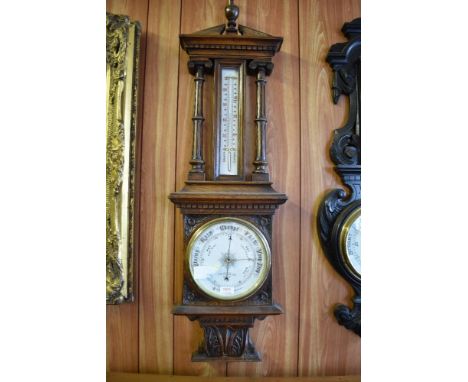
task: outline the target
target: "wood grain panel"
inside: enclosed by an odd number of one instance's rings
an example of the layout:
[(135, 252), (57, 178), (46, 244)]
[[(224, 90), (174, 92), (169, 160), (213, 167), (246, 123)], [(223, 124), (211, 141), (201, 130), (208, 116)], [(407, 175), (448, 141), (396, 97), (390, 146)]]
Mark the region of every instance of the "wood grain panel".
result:
[(173, 373), (173, 318), (171, 314), (173, 299), (174, 208), (168, 198), (169, 193), (174, 191), (175, 178), (177, 105), (178, 63), (178, 37), (180, 25), (180, 1), (168, 0), (150, 0), (148, 20), (147, 45), (143, 141), (142, 150), (142, 169), (140, 223), (140, 334), (139, 348), (140, 356), (139, 368), (140, 372), (162, 373), (169, 374)]
[[(176, 189), (180, 190), (184, 185), (190, 167), (189, 162), (191, 156), (192, 136), (193, 91), (194, 87), (193, 78), (187, 70), (188, 55), (180, 48), (179, 85), (178, 120), (177, 129), (177, 160)], [(174, 322), (174, 374), (184, 375), (224, 376), (226, 372), (226, 362), (200, 363), (191, 363), (191, 354), (197, 347), (203, 337), (203, 333), (197, 322), (190, 322), (187, 317), (177, 316)], [(182, 0), (181, 33), (190, 33), (224, 23), (224, 14), (225, 0)], [(175, 230), (175, 279), (174, 297), (175, 303), (180, 303), (182, 295), (183, 269), (183, 258), (184, 254), (183, 241), (183, 224), (182, 215), (177, 210)], [(205, 117), (204, 134), (207, 135), (210, 124), (212, 93), (210, 89), (212, 82), (208, 75), (204, 90), (204, 113)]]
[[(262, 363), (228, 363), (228, 376), (297, 376), (299, 285), (300, 226), (300, 149), (299, 96), (299, 63), (297, 18), (298, 6), (296, 1), (270, 0), (245, 0), (236, 2), (240, 8), (239, 23), (270, 34), (284, 36), (284, 40), (281, 50), (273, 60), (275, 66), (272, 75), (267, 78), (266, 92), (268, 125), (267, 130), (267, 157), (274, 188), (287, 194), (289, 201), (276, 212), (273, 222), (273, 293), (275, 301), (282, 305), (285, 313), (280, 316), (268, 317), (263, 321), (257, 321), (251, 334), (256, 347), (262, 354)], [(253, 113), (247, 123), (247, 127), (254, 131), (254, 117)], [(255, 94), (249, 98), (251, 103), (255, 104)], [(253, 78), (247, 79), (253, 83)], [(252, 113), (256, 112), (252, 106)]]
[(106, 355), (107, 365), (107, 371), (138, 372), (138, 306), (136, 301), (132, 304), (128, 304), (119, 306), (107, 306), (106, 325), (106, 336), (107, 340), (106, 345), (107, 357)]
[(337, 324), (333, 316), (333, 305), (338, 302), (348, 302), (351, 295), (351, 289), (338, 275), (327, 262), (319, 243), (316, 222), (317, 210), (320, 202), (327, 191), (339, 185), (338, 178), (334, 174), (328, 152), (330, 146), (332, 130), (342, 126), (345, 118), (346, 104), (342, 98), (338, 106), (333, 105), (330, 91), (331, 71), (325, 59), (331, 44), (346, 40), (340, 31), (343, 23), (360, 16), (360, 0), (346, 0), (326, 1), (299, 1), (301, 104), (301, 264), (299, 354), (299, 375), (331, 375), (360, 374), (360, 338)]
[[(138, 266), (138, 255), (136, 255), (134, 261), (134, 270), (135, 300), (133, 303), (113, 306), (107, 306), (106, 310), (107, 316), (106, 322), (107, 326), (106, 334), (107, 344), (107, 370), (118, 371), (134, 372), (138, 371), (138, 304), (139, 300), (138, 295), (138, 281), (139, 277)], [(144, 101), (143, 90), (145, 67), (145, 60), (147, 24), (148, 0), (138, 0), (129, 2), (124, 0), (106, 0), (106, 11), (115, 14), (128, 15), (133, 21), (139, 21), (141, 25), (140, 54), (139, 66), (138, 113), (137, 122), (138, 126), (137, 153), (141, 144), (141, 135), (143, 123), (142, 117)], [(135, 243), (135, 253), (138, 254), (139, 250), (138, 234), (138, 221), (136, 222)], [(137, 162), (137, 173), (139, 173), (141, 162)], [(135, 206), (135, 211), (138, 211), (138, 197)]]

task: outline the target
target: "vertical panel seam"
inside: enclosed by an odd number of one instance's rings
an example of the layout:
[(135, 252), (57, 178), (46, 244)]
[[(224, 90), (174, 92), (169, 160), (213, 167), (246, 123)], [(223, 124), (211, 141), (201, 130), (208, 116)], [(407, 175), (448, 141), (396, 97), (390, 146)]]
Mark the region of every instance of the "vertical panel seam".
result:
[[(176, 124), (175, 139), (174, 162), (174, 191), (176, 190), (177, 184), (177, 166), (178, 144), (179, 115), (179, 110), (180, 68), (180, 48), (178, 43), (178, 55), (177, 78), (176, 113)], [(175, 205), (173, 207), (174, 214), (172, 235), (173, 239), (173, 279), (172, 298), (174, 301), (174, 292), (176, 289), (175, 281), (176, 283), (176, 271), (175, 266), (177, 262), (175, 258), (176, 254), (176, 242), (175, 244), (176, 236), (176, 213), (177, 213)], [(175, 364), (175, 318), (172, 314), (173, 328), (173, 338), (172, 345), (173, 343), (172, 358), (172, 374), (174, 374)], [(179, 0), (179, 34), (181, 33), (182, 15), (182, 0)]]
[(142, 240), (141, 239), (142, 233), (140, 216), (142, 195), (143, 191), (141, 186), (142, 182), (143, 142), (144, 121), (145, 99), (145, 86), (147, 77), (146, 75), (147, 69), (148, 43), (148, 29), (149, 11), (150, 9), (149, 4), (151, 0), (146, 0), (146, 6), (147, 8), (146, 15), (144, 41), (145, 53), (144, 57), (143, 84), (140, 92), (141, 96), (141, 120), (140, 124), (141, 128), (140, 135), (140, 146), (139, 161), (140, 159), (139, 167), (140, 171), (139, 178), (139, 201), (138, 205), (139, 209), (138, 214), (138, 267), (138, 277), (137, 288), (138, 298), (137, 321), (137, 368), (140, 373), (140, 325), (141, 295), (141, 255), (140, 257)]
[(302, 251), (303, 247), (302, 238), (302, 106), (302, 99), (301, 64), (301, 44), (300, 21), (300, 11), (299, 0), (297, 0), (298, 30), (298, 66), (299, 72), (298, 76), (299, 82), (299, 149), (300, 153), (299, 160), (299, 198), (300, 196), (299, 203), (300, 208), (299, 213), (299, 288), (298, 319), (297, 332), (298, 336), (297, 345), (297, 361), (296, 376), (299, 376), (300, 341), (301, 319), (301, 296), (302, 274), (301, 270), (302, 268)]

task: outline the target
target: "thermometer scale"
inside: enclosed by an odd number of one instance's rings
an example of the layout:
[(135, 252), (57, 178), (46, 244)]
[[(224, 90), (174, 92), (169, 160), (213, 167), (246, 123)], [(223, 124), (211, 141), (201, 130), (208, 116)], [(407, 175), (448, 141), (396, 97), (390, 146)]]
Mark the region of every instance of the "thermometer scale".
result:
[(221, 69), (221, 113), (220, 136), (218, 148), (219, 168), (218, 175), (239, 176), (239, 133), (240, 129), (239, 112), (239, 79), (240, 77), (239, 68), (226, 67)]

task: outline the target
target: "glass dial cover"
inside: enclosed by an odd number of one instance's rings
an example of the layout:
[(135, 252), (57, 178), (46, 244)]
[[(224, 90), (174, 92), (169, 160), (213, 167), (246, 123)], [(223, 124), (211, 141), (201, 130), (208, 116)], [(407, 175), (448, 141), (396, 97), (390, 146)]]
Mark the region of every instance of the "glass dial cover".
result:
[(248, 297), (260, 288), (268, 275), (271, 264), (271, 253), (267, 240), (260, 230), (252, 224), (242, 219), (234, 218), (219, 218), (208, 222), (203, 225), (194, 233), (187, 246), (187, 258), (189, 271), (195, 284), (206, 294), (214, 298), (222, 300), (240, 300)]
[(341, 234), (341, 249), (346, 263), (351, 269), (355, 273), (360, 277), (361, 275), (361, 210), (358, 208), (352, 212), (346, 220), (345, 220)]

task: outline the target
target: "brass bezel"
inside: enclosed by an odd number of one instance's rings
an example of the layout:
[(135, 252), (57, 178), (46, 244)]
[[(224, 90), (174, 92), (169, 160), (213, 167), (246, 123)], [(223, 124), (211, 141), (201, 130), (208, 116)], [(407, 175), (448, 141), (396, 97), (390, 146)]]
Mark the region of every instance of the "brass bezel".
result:
[(361, 275), (353, 266), (350, 261), (346, 249), (346, 241), (347, 235), (352, 225), (357, 219), (361, 214), (361, 206), (355, 209), (347, 216), (343, 222), (342, 227), (340, 231), (339, 238), (339, 242), (340, 254), (346, 266), (351, 273), (360, 279)]
[[(214, 154), (214, 180), (243, 180), (245, 176), (244, 173), (244, 150), (243, 146), (244, 138), (244, 103), (245, 81), (245, 60), (219, 59), (215, 61), (214, 78), (214, 85), (215, 89), (214, 94), (214, 111), (215, 115), (213, 119), (214, 123), (213, 156)], [(237, 175), (219, 175), (219, 153), (221, 130), (221, 73), (223, 68), (233, 68), (239, 70), (239, 94), (238, 117), (239, 124), (238, 141), (239, 153)]]
[[(223, 217), (210, 220), (197, 228), (190, 238), (187, 245), (185, 253), (185, 265), (187, 273), (189, 274), (192, 282), (200, 292), (207, 296), (216, 300), (233, 302), (245, 300), (250, 297), (261, 288), (267, 279), (271, 268), (271, 250), (267, 239), (260, 229), (250, 222), (241, 218), (231, 217)], [(190, 255), (195, 242), (201, 234), (212, 226), (218, 223), (227, 221), (232, 222), (233, 221), (245, 226), (253, 231), (259, 239), (265, 251), (266, 261), (261, 273), (256, 283), (241, 295), (237, 295), (231, 298), (229, 297), (222, 297), (216, 294), (206, 290), (200, 286), (194, 278), (190, 264)]]

